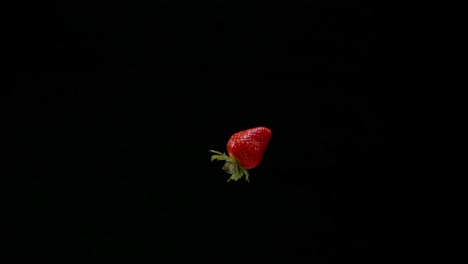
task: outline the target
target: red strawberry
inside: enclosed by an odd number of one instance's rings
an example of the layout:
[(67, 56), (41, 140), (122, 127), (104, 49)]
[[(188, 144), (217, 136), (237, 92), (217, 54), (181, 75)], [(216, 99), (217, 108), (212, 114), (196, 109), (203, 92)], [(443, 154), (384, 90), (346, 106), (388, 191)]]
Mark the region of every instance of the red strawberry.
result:
[(209, 151), (217, 154), (212, 156), (211, 160), (226, 160), (223, 170), (232, 175), (227, 181), (234, 180), (236, 181), (244, 175), (246, 176), (246, 181), (249, 181), (249, 176), (248, 169), (252, 169), (258, 166), (262, 160), (264, 153), (272, 135), (271, 130), (265, 127), (256, 127), (238, 132), (232, 135), (227, 144), (227, 149), (229, 156), (217, 151), (211, 150)]

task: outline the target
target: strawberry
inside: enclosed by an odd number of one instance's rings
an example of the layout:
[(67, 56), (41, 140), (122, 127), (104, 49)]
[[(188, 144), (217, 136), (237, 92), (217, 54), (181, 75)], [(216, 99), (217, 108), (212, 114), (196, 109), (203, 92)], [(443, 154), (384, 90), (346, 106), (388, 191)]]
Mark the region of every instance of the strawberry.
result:
[(227, 181), (234, 180), (236, 181), (245, 175), (247, 181), (249, 182), (249, 174), (248, 169), (252, 169), (258, 166), (262, 160), (265, 151), (272, 135), (271, 130), (265, 127), (260, 126), (241, 131), (233, 134), (230, 138), (227, 144), (227, 149), (229, 156), (218, 151), (211, 150), (209, 151), (216, 154), (211, 157), (211, 161), (216, 160), (222, 160), (226, 161), (223, 167), (223, 170), (232, 175)]

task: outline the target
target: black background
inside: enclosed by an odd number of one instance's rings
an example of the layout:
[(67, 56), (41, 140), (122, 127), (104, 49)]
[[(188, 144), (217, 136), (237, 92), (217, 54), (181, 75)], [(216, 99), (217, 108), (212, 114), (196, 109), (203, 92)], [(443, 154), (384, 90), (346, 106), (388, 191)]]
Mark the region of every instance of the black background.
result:
[[(359, 1), (272, 1), (263, 3), (256, 1), (112, 1), (103, 2), (62, 1), (31, 5), (17, 22), (16, 86), (7, 97), (19, 141), (15, 148), (22, 189), (15, 197), (14, 234), (8, 245), (19, 260), (59, 260), (86, 263), (96, 259), (105, 263), (236, 263), (277, 261), (284, 263), (376, 263), (382, 229), (378, 213), (379, 197), (386, 177), (383, 100), (376, 80), (375, 15), (371, 6)], [(231, 133), (259, 125), (271, 128), (273, 135), (262, 164), (251, 171), (251, 184), (242, 181), (226, 183), (227, 175), (221, 170), (222, 162), (210, 162), (210, 149), (223, 151)]]

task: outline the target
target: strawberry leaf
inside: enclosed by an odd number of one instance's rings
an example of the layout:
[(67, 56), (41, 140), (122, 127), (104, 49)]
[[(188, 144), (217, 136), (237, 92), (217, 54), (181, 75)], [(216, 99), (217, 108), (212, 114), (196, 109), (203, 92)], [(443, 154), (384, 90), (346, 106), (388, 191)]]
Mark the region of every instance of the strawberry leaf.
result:
[(231, 181), (232, 180), (236, 181), (240, 179), (245, 175), (245, 177), (246, 181), (250, 183), (249, 178), (249, 174), (248, 170), (241, 166), (238, 161), (234, 158), (218, 151), (211, 150), (209, 151), (217, 154), (211, 157), (211, 161), (217, 160), (226, 161), (222, 168), (225, 172), (231, 175), (228, 179), (227, 182)]

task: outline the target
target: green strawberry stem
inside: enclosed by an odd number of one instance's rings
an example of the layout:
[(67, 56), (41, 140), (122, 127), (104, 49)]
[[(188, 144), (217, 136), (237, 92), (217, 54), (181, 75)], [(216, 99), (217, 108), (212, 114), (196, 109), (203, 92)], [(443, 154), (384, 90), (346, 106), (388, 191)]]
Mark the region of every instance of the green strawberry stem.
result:
[(228, 182), (232, 180), (236, 181), (240, 179), (245, 175), (245, 180), (250, 183), (249, 178), (249, 174), (248, 170), (241, 166), (237, 160), (233, 157), (227, 155), (218, 151), (212, 150), (209, 151), (212, 152), (216, 154), (211, 157), (211, 161), (217, 160), (226, 161), (222, 169), (232, 176), (229, 177), (227, 181)]

